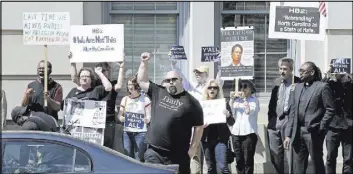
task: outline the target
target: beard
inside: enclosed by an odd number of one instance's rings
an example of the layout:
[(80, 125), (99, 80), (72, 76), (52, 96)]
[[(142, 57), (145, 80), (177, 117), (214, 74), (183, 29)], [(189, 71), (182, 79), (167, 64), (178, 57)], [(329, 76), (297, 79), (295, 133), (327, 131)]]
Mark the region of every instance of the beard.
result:
[(174, 86), (170, 86), (168, 87), (168, 91), (171, 95), (175, 95), (177, 92), (177, 88)]

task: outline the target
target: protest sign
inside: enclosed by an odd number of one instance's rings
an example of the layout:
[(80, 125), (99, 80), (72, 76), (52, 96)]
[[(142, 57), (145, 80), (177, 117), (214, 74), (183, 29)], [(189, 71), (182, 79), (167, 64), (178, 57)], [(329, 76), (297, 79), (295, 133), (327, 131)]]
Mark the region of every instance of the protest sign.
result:
[(270, 7), (269, 30), (269, 38), (297, 39), (300, 40), (319, 40), (323, 41), (325, 38), (326, 21), (324, 16), (321, 15), (319, 9), (319, 2), (270, 2)]
[(202, 47), (201, 50), (201, 62), (209, 62), (218, 61), (220, 57), (219, 47), (218, 49), (218, 47), (210, 46), (208, 47)]
[(185, 60), (187, 59), (184, 48), (185, 47), (181, 46), (174, 45), (170, 50), (169, 54), (169, 58), (171, 59), (178, 60)]
[(144, 114), (129, 112), (125, 112), (125, 118), (124, 127), (129, 129), (129, 131), (134, 132), (143, 130), (145, 126), (144, 119), (145, 115)]
[(91, 128), (85, 127), (77, 126), (70, 130), (71, 137), (72, 136), (78, 138), (82, 140), (98, 144), (103, 145), (104, 143), (104, 129), (102, 128)]
[(213, 124), (222, 123), (226, 123), (226, 114), (225, 116), (224, 111), (226, 108), (226, 102), (224, 98), (223, 99), (209, 100), (200, 101), (201, 106), (203, 110), (204, 120), (204, 124)]
[(332, 68), (331, 73), (336, 74), (342, 74), (346, 73), (350, 74), (351, 72), (351, 59), (349, 58), (336, 58), (338, 59), (333, 59), (331, 60), (331, 64)]
[(221, 30), (221, 78), (224, 80), (232, 80), (235, 78), (252, 79), (254, 75), (254, 31), (252, 26), (247, 26), (245, 27), (237, 27), (239, 28), (228, 27)]
[(124, 24), (107, 24), (105, 25), (75, 25), (71, 26), (70, 39), (70, 50), (72, 53), (72, 57), (69, 62), (113, 62), (122, 61), (124, 56)]
[(67, 99), (65, 100), (64, 109), (64, 121), (65, 125), (80, 126), (84, 127), (97, 128), (105, 128), (106, 114), (106, 101), (101, 101), (81, 100), (77, 100)]
[(70, 27), (70, 13), (66, 12), (23, 12), (23, 43), (27, 45), (69, 45), (69, 40), (68, 42)]

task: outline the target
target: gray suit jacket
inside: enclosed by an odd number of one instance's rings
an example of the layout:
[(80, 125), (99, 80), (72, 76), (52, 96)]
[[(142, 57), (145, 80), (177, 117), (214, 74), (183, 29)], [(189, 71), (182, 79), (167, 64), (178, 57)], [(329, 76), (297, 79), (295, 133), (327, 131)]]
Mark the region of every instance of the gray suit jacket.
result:
[[(335, 114), (335, 106), (332, 92), (328, 84), (320, 81), (316, 81), (312, 83), (312, 87), (308, 89), (309, 95), (305, 105), (306, 106), (305, 111), (305, 126), (309, 132), (314, 132), (321, 133), (327, 130), (331, 121)], [(290, 107), (288, 125), (286, 131), (286, 136), (291, 138), (293, 142), (298, 138), (297, 130), (299, 127), (298, 111), (300, 95), (304, 87), (304, 83), (299, 83), (295, 88), (293, 92), (293, 97), (291, 97), (291, 105)]]

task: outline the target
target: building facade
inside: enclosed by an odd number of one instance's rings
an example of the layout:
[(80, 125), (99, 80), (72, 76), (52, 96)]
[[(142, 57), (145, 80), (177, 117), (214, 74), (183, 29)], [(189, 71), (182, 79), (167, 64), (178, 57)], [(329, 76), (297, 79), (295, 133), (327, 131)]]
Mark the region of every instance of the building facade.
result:
[[(36, 78), (36, 68), (38, 61), (44, 59), (44, 46), (27, 46), (22, 44), (22, 12), (70, 12), (71, 25), (108, 24), (124, 24), (125, 30), (125, 47), (127, 76), (135, 74), (140, 63), (140, 54), (145, 51), (153, 53), (149, 71), (150, 78), (157, 83), (161, 82), (165, 73), (170, 69), (170, 63), (167, 54), (172, 45), (177, 44), (184, 46), (188, 60), (178, 62), (178, 65), (184, 74), (191, 80), (195, 80), (193, 76), (193, 69), (201, 65), (210, 65), (210, 75), (215, 75), (218, 70), (218, 63), (201, 63), (201, 46), (220, 46), (220, 28), (225, 27), (254, 26), (255, 36), (254, 45), (255, 57), (255, 80), (257, 91), (257, 95), (260, 99), (261, 105), (261, 111), (258, 121), (260, 125), (266, 125), (267, 119), (268, 102), (274, 79), (278, 76), (277, 61), (283, 57), (292, 57), (295, 61), (295, 71), (297, 75), (300, 64), (306, 61), (313, 61), (322, 69), (327, 69), (330, 59), (342, 57), (352, 58), (352, 2), (328, 2), (328, 14), (327, 43), (319, 41), (299, 41), (283, 39), (268, 39), (269, 13), (270, 2), (3, 2), (2, 7), (2, 88), (6, 91), (8, 103), (8, 119), (9, 121), (12, 108), (20, 104), (26, 85)], [(70, 46), (49, 46), (48, 51), (48, 59), (53, 65), (52, 77), (60, 82), (64, 89), (64, 97), (74, 85), (70, 79), (69, 70), (70, 64), (67, 57)], [(233, 82), (225, 82), (226, 97), (233, 88)], [(113, 67), (112, 78), (118, 78), (117, 69)], [(78, 68), (85, 66), (92, 66), (92, 64), (78, 64)], [(263, 135), (262, 142), (264, 148), (266, 141)], [(260, 152), (260, 156), (266, 156), (265, 152)], [(267, 161), (266, 157), (260, 157)]]

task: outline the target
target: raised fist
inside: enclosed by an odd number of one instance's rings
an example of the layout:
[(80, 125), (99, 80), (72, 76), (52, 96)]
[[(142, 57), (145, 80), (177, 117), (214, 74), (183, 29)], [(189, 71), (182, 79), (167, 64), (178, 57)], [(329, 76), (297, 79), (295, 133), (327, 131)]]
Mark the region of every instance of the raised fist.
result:
[(141, 60), (144, 61), (144, 62), (149, 60), (150, 58), (150, 53), (146, 52), (145, 52), (141, 54)]

